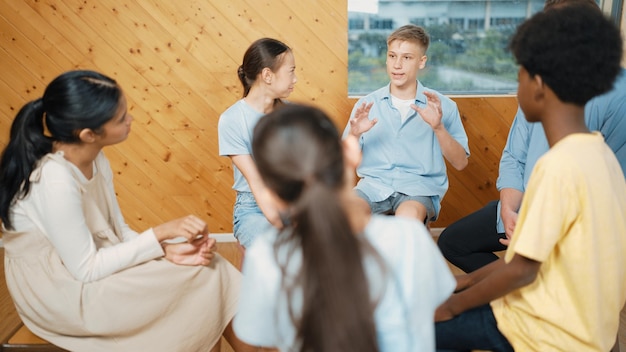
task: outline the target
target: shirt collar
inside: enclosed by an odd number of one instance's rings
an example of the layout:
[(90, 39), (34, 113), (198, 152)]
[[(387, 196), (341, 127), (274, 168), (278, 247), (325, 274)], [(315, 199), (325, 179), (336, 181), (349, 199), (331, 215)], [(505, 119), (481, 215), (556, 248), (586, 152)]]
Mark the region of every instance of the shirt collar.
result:
[[(416, 103), (426, 104), (427, 103), (427, 99), (424, 93), (425, 89), (425, 88), (418, 79), (417, 81), (417, 89), (415, 99)], [(390, 84), (389, 82), (384, 89), (383, 92), (380, 97), (380, 100), (386, 100), (391, 101)]]

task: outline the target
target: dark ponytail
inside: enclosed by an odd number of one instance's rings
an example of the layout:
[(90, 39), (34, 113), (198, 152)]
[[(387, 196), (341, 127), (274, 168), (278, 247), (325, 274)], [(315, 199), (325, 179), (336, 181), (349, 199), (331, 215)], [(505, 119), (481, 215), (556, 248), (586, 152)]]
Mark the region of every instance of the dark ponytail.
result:
[(11, 229), (10, 208), (15, 200), (25, 198), (30, 190), (30, 175), (41, 158), (48, 153), (52, 152), (53, 142), (80, 143), (79, 131), (88, 127), (98, 133), (104, 124), (114, 116), (122, 93), (114, 80), (96, 72), (90, 71), (69, 71), (54, 79), (47, 87), (42, 98), (29, 102), (20, 109), (11, 126), (9, 142), (3, 152), (0, 161), (0, 217), (6, 229)]
[(10, 204), (15, 196), (22, 197), (27, 194), (30, 186), (29, 176), (40, 158), (52, 150), (52, 140), (44, 135), (44, 115), (42, 98), (40, 98), (24, 105), (18, 113), (10, 129), (10, 140), (2, 154), (0, 161), (0, 210), (2, 222), (6, 228), (11, 229), (11, 223), (8, 216)]
[(243, 93), (243, 97), (247, 96), (250, 90), (253, 81), (248, 80), (246, 76), (243, 66), (239, 66), (238, 71), (237, 69), (237, 74), (240, 81), (244, 90)]
[[(252, 149), (256, 164), (266, 185), (290, 205), (289, 223), (281, 232), (275, 245), (276, 254), (282, 248), (293, 250), (299, 247), (302, 252), (302, 266), (296, 281), (282, 281), (291, 303), (296, 289), (301, 286), (304, 297), (302, 312), (297, 317), (292, 313), (297, 332), (297, 339), (302, 351), (378, 351), (374, 318), (374, 304), (369, 292), (369, 286), (363, 263), (365, 249), (370, 249), (361, 236), (353, 232), (339, 197), (344, 186), (344, 165), (339, 133), (330, 119), (317, 108), (288, 104), (262, 118), (255, 128)], [(287, 271), (288, 263), (281, 263), (283, 274)]]
[(339, 201), (337, 191), (323, 184), (315, 184), (307, 188), (299, 201), (292, 219), (294, 226), (292, 235), (300, 239), (303, 256), (302, 273), (305, 280), (303, 287), (304, 301), (302, 314), (299, 322), (298, 339), (302, 344), (302, 351), (378, 351), (374, 320), (374, 305), (370, 296), (368, 283), (363, 264), (362, 236), (355, 235), (352, 231), (346, 215)]

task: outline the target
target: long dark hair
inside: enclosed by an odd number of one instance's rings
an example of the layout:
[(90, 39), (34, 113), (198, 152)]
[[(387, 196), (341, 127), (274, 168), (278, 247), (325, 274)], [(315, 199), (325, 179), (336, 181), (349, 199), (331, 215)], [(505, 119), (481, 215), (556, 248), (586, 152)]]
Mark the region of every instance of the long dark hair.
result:
[(14, 200), (24, 198), (30, 191), (30, 175), (39, 160), (46, 154), (52, 151), (53, 142), (72, 143), (80, 143), (79, 132), (83, 129), (88, 128), (99, 134), (103, 125), (112, 118), (117, 110), (122, 92), (113, 79), (96, 72), (75, 70), (63, 73), (52, 81), (46, 88), (42, 97), (27, 103), (20, 109), (11, 126), (9, 142), (3, 152), (0, 162), (0, 217), (6, 229), (12, 229), (9, 212)]
[[(292, 50), (287, 45), (280, 41), (272, 38), (261, 38), (252, 43), (245, 52), (242, 65), (238, 69), (237, 74), (244, 88), (243, 97), (245, 97), (249, 94), (251, 87), (264, 68), (268, 68), (274, 72), (279, 68), (282, 63), (282, 54)], [(276, 106), (283, 102), (279, 99), (275, 99), (274, 104)]]
[[(302, 287), (304, 298), (302, 313), (295, 323), (298, 341), (301, 345), (301, 351), (378, 351), (373, 315), (374, 305), (370, 298), (368, 282), (363, 266), (364, 248), (362, 237), (353, 233), (339, 197), (340, 191), (344, 184), (344, 166), (340, 135), (332, 122), (321, 110), (311, 107), (293, 104), (288, 104), (261, 118), (254, 131), (252, 150), (259, 171), (266, 185), (290, 205), (289, 224), (280, 232), (276, 247), (276, 251), (281, 246), (302, 248), (302, 265), (297, 284)], [(283, 282), (283, 286), (291, 298), (294, 286)]]

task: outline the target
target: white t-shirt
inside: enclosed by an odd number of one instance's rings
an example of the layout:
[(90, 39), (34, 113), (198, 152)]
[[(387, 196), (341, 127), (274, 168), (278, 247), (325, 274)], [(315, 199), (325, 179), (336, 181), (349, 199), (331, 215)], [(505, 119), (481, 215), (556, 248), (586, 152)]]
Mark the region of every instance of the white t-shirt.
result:
[(401, 121), (404, 122), (408, 118), (410, 111), (411, 113), (411, 109), (410, 104), (415, 104), (415, 100), (413, 99), (404, 100), (396, 97), (392, 95), (391, 97), (392, 99), (392, 103), (395, 108), (399, 110), (401, 117)]
[[(374, 317), (380, 351), (398, 352), (409, 351), (435, 351), (434, 330), (434, 311), (454, 290), (456, 282), (433, 240), (423, 224), (413, 220), (379, 215), (373, 215), (363, 234), (384, 261), (387, 276), (383, 277), (366, 257), (366, 271), (369, 281), (372, 297), (379, 298)], [(238, 337), (248, 344), (266, 347), (276, 347), (283, 351), (291, 351), (296, 345), (296, 331), (290, 317), (285, 293), (281, 287), (281, 270), (277, 263), (273, 246), (277, 233), (275, 229), (260, 236), (246, 252), (243, 268), (243, 280), (238, 313), (234, 320), (234, 329)], [(290, 261), (289, 273), (297, 273), (301, 260), (301, 253), (296, 251)], [(302, 295), (295, 294), (291, 303), (296, 315), (302, 310)]]

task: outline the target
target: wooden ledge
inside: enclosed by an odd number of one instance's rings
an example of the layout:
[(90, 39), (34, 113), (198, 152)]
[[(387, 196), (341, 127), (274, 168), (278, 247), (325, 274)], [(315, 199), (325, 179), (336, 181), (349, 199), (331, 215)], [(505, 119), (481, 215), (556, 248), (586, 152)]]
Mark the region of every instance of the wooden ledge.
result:
[(7, 342), (2, 345), (2, 352), (15, 352), (19, 351), (24, 352), (61, 352), (65, 350), (52, 344), (47, 341), (40, 338), (33, 333), (23, 324), (12, 337)]

